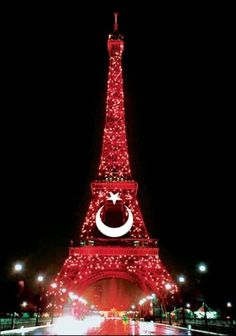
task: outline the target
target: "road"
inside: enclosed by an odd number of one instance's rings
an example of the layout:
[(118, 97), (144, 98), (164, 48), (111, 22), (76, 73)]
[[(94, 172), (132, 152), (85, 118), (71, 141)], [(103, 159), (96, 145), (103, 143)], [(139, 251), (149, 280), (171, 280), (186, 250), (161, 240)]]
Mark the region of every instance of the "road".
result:
[(63, 318), (57, 321), (54, 326), (49, 327), (45, 328), (40, 327), (36, 329), (27, 332), (27, 331), (16, 332), (12, 331), (11, 335), (80, 335), (190, 335), (201, 335), (195, 332), (182, 329), (178, 329), (174, 327), (151, 322), (135, 321), (126, 321), (114, 319), (104, 319), (100, 317), (90, 317), (82, 321), (74, 320), (71, 318)]

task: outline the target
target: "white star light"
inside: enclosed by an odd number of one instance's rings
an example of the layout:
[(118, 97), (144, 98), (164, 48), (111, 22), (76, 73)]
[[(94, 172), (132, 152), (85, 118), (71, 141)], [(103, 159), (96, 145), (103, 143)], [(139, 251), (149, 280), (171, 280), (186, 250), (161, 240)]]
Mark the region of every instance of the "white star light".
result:
[(109, 192), (110, 196), (108, 199), (109, 200), (110, 200), (114, 203), (112, 204), (116, 204), (117, 199), (118, 200), (122, 200), (121, 199), (118, 195), (119, 195), (119, 193), (118, 191), (115, 195), (113, 192)]

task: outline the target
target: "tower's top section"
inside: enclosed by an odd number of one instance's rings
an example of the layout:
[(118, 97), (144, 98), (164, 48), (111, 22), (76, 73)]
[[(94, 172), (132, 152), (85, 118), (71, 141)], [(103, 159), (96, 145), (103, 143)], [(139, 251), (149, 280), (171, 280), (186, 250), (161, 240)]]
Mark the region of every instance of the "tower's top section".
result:
[(114, 24), (113, 28), (114, 30), (112, 34), (109, 34), (108, 41), (108, 49), (109, 55), (113, 54), (115, 52), (122, 53), (124, 49), (124, 43), (123, 39), (124, 39), (123, 35), (119, 34), (118, 31), (118, 13), (115, 12), (114, 15)]
[(127, 144), (125, 120), (124, 97), (123, 87), (122, 66), (122, 53), (124, 49), (124, 45), (123, 36), (118, 33), (118, 25), (117, 18), (118, 14), (114, 12), (114, 32), (108, 36), (107, 47), (108, 45), (109, 59), (109, 66), (107, 86), (106, 113), (106, 118), (103, 137), (103, 144), (100, 164), (99, 166), (98, 177), (103, 180), (107, 180), (111, 181), (118, 180), (127, 180), (131, 178), (131, 174)]

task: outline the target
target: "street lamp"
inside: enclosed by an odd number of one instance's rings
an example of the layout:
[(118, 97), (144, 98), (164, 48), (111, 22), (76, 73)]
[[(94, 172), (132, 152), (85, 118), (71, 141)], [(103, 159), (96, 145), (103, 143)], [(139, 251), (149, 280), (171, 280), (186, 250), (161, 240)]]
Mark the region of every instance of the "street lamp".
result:
[(185, 327), (186, 326), (185, 311), (184, 303), (183, 290), (183, 285), (185, 282), (186, 281), (185, 276), (181, 275), (178, 277), (178, 281), (180, 284), (181, 297), (182, 313), (183, 326)]
[[(231, 315), (231, 311), (229, 311), (229, 316), (227, 311), (227, 315), (226, 318), (232, 321), (230, 322), (233, 322), (233, 317)], [(232, 303), (228, 301), (226, 304), (226, 307), (229, 309), (227, 310), (231, 310), (232, 306)]]
[(139, 301), (140, 311), (140, 318), (145, 317), (145, 315), (144, 306), (143, 306), (147, 300), (145, 299), (147, 298), (143, 298)]
[(17, 308), (18, 310), (19, 306), (21, 300), (21, 296), (24, 286), (24, 281), (20, 279), (20, 274), (22, 273), (24, 266), (22, 263), (15, 263), (14, 266), (14, 273), (16, 274), (17, 286), (17, 295), (16, 293), (17, 299)]
[(156, 295), (155, 293), (152, 293), (151, 296), (152, 310), (152, 314), (154, 322), (155, 320), (155, 312), (156, 304), (157, 300)]
[(21, 263), (16, 263), (14, 266), (14, 271), (17, 272), (21, 272), (23, 269), (23, 264)]
[(42, 294), (42, 284), (44, 280), (44, 276), (42, 275), (38, 275), (36, 279), (38, 284), (39, 284), (39, 292), (37, 298), (37, 304), (36, 321), (36, 326), (40, 325), (39, 324), (39, 317), (40, 313), (42, 306), (41, 308)]
[(132, 306), (131, 304), (132, 314), (132, 315), (133, 320), (135, 316), (135, 310), (136, 306), (133, 304)]
[(44, 276), (42, 275), (38, 275), (37, 280), (40, 284), (41, 283), (44, 281)]
[(182, 275), (178, 277), (179, 284), (180, 283), (182, 283), (180, 284), (185, 283), (185, 277)]
[(200, 263), (198, 266), (198, 271), (201, 273), (206, 273), (207, 271), (207, 267), (205, 263)]
[(23, 315), (26, 310), (28, 306), (28, 302), (24, 301), (23, 301), (20, 306), (21, 306), (21, 311)]
[[(207, 270), (207, 265), (205, 263), (202, 263), (198, 264), (197, 268), (199, 273), (202, 274), (206, 273), (208, 269)], [(204, 315), (205, 327), (207, 327), (207, 309), (204, 296), (203, 295), (203, 299)], [(202, 288), (201, 291), (202, 293)]]
[(23, 270), (23, 263), (18, 262), (13, 265), (13, 271), (16, 275), (16, 280), (15, 278), (16, 284), (16, 288), (15, 286), (16, 293), (15, 291), (16, 299), (15, 297), (16, 302), (14, 305), (13, 310), (11, 322), (11, 329), (15, 328), (14, 327), (15, 309), (17, 313), (18, 312), (19, 312), (21, 298), (21, 294), (24, 286), (24, 282), (20, 280), (20, 276), (19, 275)]
[(166, 290), (168, 291), (167, 294), (168, 292), (167, 301), (168, 307), (169, 313), (168, 311), (169, 325), (173, 324), (172, 323), (171, 318), (171, 303), (169, 299), (169, 292), (171, 288), (172, 287), (170, 283), (166, 283), (165, 286)]
[(54, 317), (54, 313), (55, 297), (55, 291), (53, 291), (57, 288), (57, 284), (54, 282), (55, 283), (51, 283), (51, 286), (53, 290), (52, 295), (52, 303), (51, 318), (51, 324), (53, 324)]

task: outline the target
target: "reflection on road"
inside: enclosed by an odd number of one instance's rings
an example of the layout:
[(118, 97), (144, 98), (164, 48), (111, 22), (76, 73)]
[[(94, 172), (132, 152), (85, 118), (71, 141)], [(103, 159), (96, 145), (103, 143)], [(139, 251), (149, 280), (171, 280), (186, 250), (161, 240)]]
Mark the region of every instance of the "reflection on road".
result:
[[(124, 321), (120, 319), (106, 319), (100, 316), (91, 316), (81, 320), (77, 320), (71, 317), (63, 317), (58, 319), (54, 326), (52, 326), (45, 328), (40, 327), (34, 330), (27, 332), (18, 332), (17, 335), (190, 335), (197, 335), (199, 334), (192, 331), (184, 329), (178, 329), (172, 326), (164, 325), (156, 323), (151, 322), (135, 321)], [(12, 335), (17, 333), (11, 333)]]
[(62, 317), (57, 320), (55, 324), (52, 328), (52, 331), (53, 335), (78, 335), (78, 333), (81, 335), (85, 335), (90, 334), (99, 329), (101, 325), (104, 320), (104, 318), (100, 316), (90, 316), (82, 320), (77, 320), (70, 316), (66, 317)]

